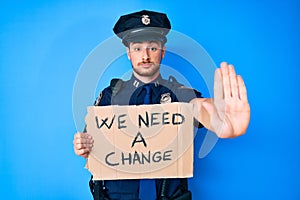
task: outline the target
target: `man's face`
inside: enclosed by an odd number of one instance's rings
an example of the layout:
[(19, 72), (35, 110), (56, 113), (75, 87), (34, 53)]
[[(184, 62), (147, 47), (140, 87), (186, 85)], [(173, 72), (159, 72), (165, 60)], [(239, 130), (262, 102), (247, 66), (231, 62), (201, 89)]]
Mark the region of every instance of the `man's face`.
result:
[(133, 43), (132, 41), (129, 45), (129, 48), (127, 48), (127, 52), (128, 58), (131, 61), (133, 69), (133, 72), (136, 77), (142, 80), (146, 78), (147, 79), (153, 79), (157, 78), (160, 72), (160, 65), (161, 61), (165, 54), (165, 48), (160, 42), (152, 41), (149, 42), (147, 41), (143, 42), (137, 42)]

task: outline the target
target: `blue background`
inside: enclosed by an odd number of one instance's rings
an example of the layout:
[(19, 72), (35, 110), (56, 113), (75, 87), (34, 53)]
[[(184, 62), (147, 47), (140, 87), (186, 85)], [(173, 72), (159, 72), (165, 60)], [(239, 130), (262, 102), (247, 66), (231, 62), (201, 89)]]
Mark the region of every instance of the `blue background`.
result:
[[(112, 27), (120, 15), (143, 9), (150, 9), (167, 13), (171, 20), (174, 30), (184, 33), (198, 42), (206, 49), (216, 64), (224, 60), (234, 64), (238, 73), (242, 75), (246, 82), (252, 112), (250, 125), (246, 135), (235, 139), (220, 140), (207, 157), (195, 160), (195, 177), (189, 181), (195, 199), (230, 199), (300, 199), (300, 162), (299, 99), (298, 64), (300, 48), (299, 2), (290, 0), (277, 2), (268, 0), (242, 1), (233, 0), (223, 1), (208, 0), (200, 1), (157, 0), (147, 1), (128, 0), (94, 1), (29, 1), (12, 1), (0, 2), (0, 104), (1, 108), (0, 161), (0, 195), (2, 199), (91, 199), (88, 186), (89, 172), (83, 168), (86, 160), (74, 155), (72, 143), (73, 136), (76, 131), (72, 113), (72, 95), (74, 82), (79, 68), (86, 57), (98, 44), (113, 35)], [(202, 137), (199, 133), (195, 140), (195, 149), (199, 149)]]

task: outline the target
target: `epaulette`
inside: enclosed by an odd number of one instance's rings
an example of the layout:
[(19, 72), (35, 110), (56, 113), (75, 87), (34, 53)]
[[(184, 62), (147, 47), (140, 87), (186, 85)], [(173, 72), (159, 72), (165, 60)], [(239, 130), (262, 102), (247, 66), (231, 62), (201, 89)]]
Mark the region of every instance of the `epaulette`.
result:
[(115, 96), (120, 90), (123, 86), (124, 81), (121, 79), (115, 78), (113, 79), (112, 79), (110, 83), (110, 87), (112, 92), (112, 96)]
[(179, 83), (176, 79), (175, 77), (171, 76), (169, 76), (168, 81), (169, 84), (174, 88), (178, 88), (183, 86), (183, 84)]
[(171, 76), (169, 76), (169, 81), (168, 79), (169, 84), (171, 84), (173, 88), (178, 89), (195, 90), (193, 88), (187, 87), (186, 87), (182, 84), (177, 81), (175, 77)]

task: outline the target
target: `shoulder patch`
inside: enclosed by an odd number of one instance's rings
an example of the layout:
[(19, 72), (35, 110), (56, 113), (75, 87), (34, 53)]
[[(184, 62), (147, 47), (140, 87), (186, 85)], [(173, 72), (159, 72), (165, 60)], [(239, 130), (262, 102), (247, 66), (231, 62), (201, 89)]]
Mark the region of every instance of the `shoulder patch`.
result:
[(112, 79), (110, 83), (110, 87), (112, 92), (112, 96), (115, 96), (120, 90), (123, 86), (124, 81), (121, 79), (120, 79), (114, 78), (116, 79)]
[(95, 99), (94, 106), (99, 106), (101, 99), (102, 99), (103, 93), (101, 92), (96, 100)]

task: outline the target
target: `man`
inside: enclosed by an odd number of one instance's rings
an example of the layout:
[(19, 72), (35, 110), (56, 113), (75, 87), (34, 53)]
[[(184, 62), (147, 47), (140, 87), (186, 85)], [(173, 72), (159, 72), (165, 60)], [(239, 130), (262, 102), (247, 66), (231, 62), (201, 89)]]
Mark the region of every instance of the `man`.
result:
[[(215, 70), (214, 89), (214, 99), (202, 98), (200, 92), (190, 89), (184, 87), (173, 78), (171, 77), (167, 80), (163, 79), (160, 74), (160, 64), (165, 55), (166, 50), (165, 45), (167, 39), (166, 37), (171, 27), (169, 20), (165, 14), (144, 10), (142, 11), (122, 16), (117, 22), (113, 30), (121, 39), (126, 48), (128, 58), (131, 62), (133, 71), (131, 79), (127, 81), (117, 80), (112, 80), (110, 86), (104, 89), (95, 103), (96, 106), (117, 105), (128, 105), (155, 104), (165, 102), (191, 102), (194, 106), (194, 117), (201, 125), (214, 132), (221, 138), (232, 138), (244, 134), (248, 126), (250, 118), (250, 109), (247, 98), (246, 89), (242, 78), (236, 74), (233, 66), (222, 61), (220, 68)], [(91, 190), (95, 199), (145, 199), (140, 188), (140, 180), (110, 180), (106, 181), (90, 181)], [(186, 179), (157, 179), (155, 188), (148, 187), (154, 190), (148, 194), (149, 199), (192, 199), (187, 187), (187, 183)], [(77, 132), (74, 137), (74, 150), (77, 155), (87, 158), (93, 146), (93, 138), (87, 133)], [(152, 193), (156, 196), (150, 198), (150, 196)]]

